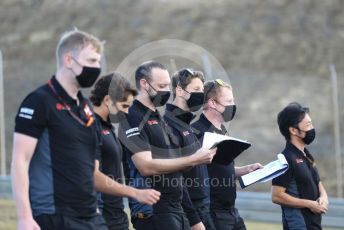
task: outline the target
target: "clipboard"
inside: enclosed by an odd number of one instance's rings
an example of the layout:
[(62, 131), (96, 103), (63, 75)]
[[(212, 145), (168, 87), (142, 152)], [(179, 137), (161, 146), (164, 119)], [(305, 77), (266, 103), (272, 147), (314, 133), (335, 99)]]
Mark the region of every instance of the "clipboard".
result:
[(236, 138), (219, 134), (216, 133), (206, 132), (204, 134), (202, 146), (204, 148), (211, 149), (217, 147), (217, 151), (213, 159), (212, 163), (222, 164), (223, 165), (227, 165), (231, 163), (238, 156), (244, 151), (250, 147), (251, 147), (251, 144), (245, 140), (243, 140)]
[(289, 165), (284, 155), (280, 153), (280, 154), (277, 155), (277, 160), (273, 161), (268, 164), (264, 166), (264, 168), (259, 169), (240, 177), (239, 181), (241, 188), (244, 188), (248, 186), (258, 182), (263, 183), (271, 180), (281, 175), (287, 171), (289, 167)]

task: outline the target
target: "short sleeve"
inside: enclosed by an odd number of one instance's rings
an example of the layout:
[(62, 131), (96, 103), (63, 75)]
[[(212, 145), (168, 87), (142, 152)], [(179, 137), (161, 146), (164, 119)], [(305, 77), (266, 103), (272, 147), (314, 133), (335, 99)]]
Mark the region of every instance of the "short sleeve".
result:
[(292, 180), (292, 171), (290, 167), (289, 168), (284, 174), (283, 174), (277, 177), (272, 180), (272, 185), (275, 186), (280, 186), (286, 188), (287, 188), (290, 183)]
[(15, 119), (15, 132), (27, 135), (38, 139), (44, 130), (47, 125), (47, 118), (45, 105), (44, 101), (46, 97), (41, 93), (33, 92), (25, 98), (20, 106)]
[(120, 123), (119, 128), (119, 139), (123, 147), (127, 149), (128, 154), (132, 156), (136, 153), (146, 151), (151, 151), (151, 147), (149, 143), (150, 143), (147, 132), (144, 126), (140, 128), (140, 123), (139, 119), (127, 117), (129, 119), (125, 119)]

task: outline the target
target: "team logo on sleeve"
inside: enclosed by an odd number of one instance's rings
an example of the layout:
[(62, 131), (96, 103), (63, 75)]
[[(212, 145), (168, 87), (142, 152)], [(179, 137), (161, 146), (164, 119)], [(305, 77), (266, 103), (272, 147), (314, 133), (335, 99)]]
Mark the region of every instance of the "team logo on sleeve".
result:
[(190, 132), (189, 131), (185, 131), (184, 130), (183, 135), (186, 136), (190, 135)]
[(31, 120), (34, 114), (34, 110), (30, 108), (25, 107), (21, 107), (20, 110), (18, 117), (19, 115), (19, 117)]
[(128, 139), (129, 138), (133, 136), (140, 135), (139, 128), (140, 127), (134, 127), (136, 128), (132, 128), (125, 131), (127, 132), (125, 132)]

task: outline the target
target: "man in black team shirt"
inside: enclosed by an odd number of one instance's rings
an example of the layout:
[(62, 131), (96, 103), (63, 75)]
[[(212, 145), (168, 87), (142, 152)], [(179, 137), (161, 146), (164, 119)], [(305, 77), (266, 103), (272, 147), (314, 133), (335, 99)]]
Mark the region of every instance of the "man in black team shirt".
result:
[(119, 132), (120, 139), (127, 150), (129, 160), (132, 161), (134, 166), (131, 180), (135, 179), (137, 174), (141, 174), (141, 178), (147, 181), (150, 180), (150, 185), (155, 189), (161, 192), (161, 198), (153, 207), (153, 215), (147, 220), (142, 213), (134, 213), (132, 212), (137, 210), (133, 205), (131, 207), (134, 227), (138, 229), (156, 229), (173, 230), (190, 229), (189, 223), (185, 216), (182, 206), (182, 174), (180, 171), (194, 165), (211, 162), (216, 150), (209, 150), (201, 149), (194, 154), (186, 157), (181, 157), (179, 151), (172, 148), (171, 142), (175, 141), (171, 133), (170, 129), (161, 117), (156, 107), (165, 105), (170, 96), (170, 80), (169, 73), (163, 65), (154, 61), (149, 61), (139, 66), (135, 74), (136, 85), (139, 91), (137, 98), (133, 103), (129, 110), (127, 121), (121, 122)]
[[(201, 144), (198, 140), (191, 127), (190, 123), (195, 116), (193, 113), (202, 108), (204, 101), (203, 85), (204, 83), (204, 76), (202, 72), (187, 68), (183, 68), (176, 72), (172, 77), (173, 97), (174, 99), (172, 104), (167, 104), (164, 118), (178, 140), (177, 144), (174, 148), (180, 148), (182, 155), (185, 156), (192, 154), (201, 148)], [(185, 183), (184, 183), (188, 190), (191, 201), (194, 208), (197, 212), (198, 217), (207, 230), (215, 230), (215, 227), (209, 212), (210, 199), (209, 198), (209, 187), (206, 183), (208, 177), (207, 166), (203, 164), (195, 166), (191, 169), (184, 172), (183, 174)], [(191, 227), (199, 220), (193, 217), (188, 213), (187, 214)]]
[(61, 38), (56, 50), (57, 66), (57, 72), (48, 83), (29, 94), (24, 100), (21, 105), (16, 118), (13, 148), (12, 176), (13, 190), (17, 209), (18, 229), (107, 229), (104, 220), (97, 212), (97, 202), (93, 176), (95, 165), (95, 156), (98, 146), (93, 112), (89, 101), (83, 97), (80, 88), (92, 86), (100, 74), (100, 64), (102, 44), (98, 39), (91, 35), (81, 31), (76, 30), (65, 33)]
[(309, 115), (309, 109), (300, 105), (299, 103), (294, 102), (286, 106), (278, 115), (278, 123), (281, 134), (286, 138), (286, 146), (282, 153), (283, 153), (289, 165), (288, 169), (284, 174), (272, 180), (272, 201), (280, 205), (282, 209), (283, 230), (318, 230), (322, 229), (321, 224), (321, 215), (326, 213), (328, 208), (328, 198), (327, 193), (320, 179), (318, 171), (313, 157), (305, 146), (311, 144), (315, 138), (315, 130), (313, 126), (312, 121)]
[[(235, 167), (233, 162), (226, 166), (214, 163), (208, 164), (208, 171), (210, 187), (210, 211), (217, 230), (239, 230), (246, 229), (243, 219), (239, 215), (238, 211), (235, 207), (236, 191), (236, 178), (262, 167), (262, 164), (257, 163), (241, 167)], [(211, 81), (206, 82), (204, 86), (205, 98), (204, 110), (200, 117), (196, 122), (192, 124), (194, 131), (198, 136), (198, 137), (202, 142), (204, 132), (212, 132), (224, 135), (229, 135), (223, 123), (232, 120), (235, 114), (236, 108), (231, 86), (219, 79)]]
[[(131, 197), (139, 202), (145, 203), (151, 205), (155, 203), (160, 198), (160, 193), (151, 189), (140, 190), (118, 183), (122, 181), (123, 177), (122, 172), (122, 149), (115, 133), (115, 129), (111, 122), (116, 123), (123, 119), (137, 93), (130, 85), (129, 81), (118, 73), (111, 73), (99, 79), (91, 93), (90, 99), (93, 104), (99, 131), (101, 146), (100, 156), (97, 156), (96, 164), (96, 168), (101, 170), (96, 170), (95, 177), (96, 188), (98, 180), (107, 179), (106, 187), (101, 189), (109, 194), (102, 193), (99, 201), (99, 205), (102, 214), (108, 226), (109, 230), (128, 230), (129, 227), (127, 215), (124, 211), (123, 196)], [(103, 177), (102, 174), (103, 173), (110, 177), (113, 181)]]

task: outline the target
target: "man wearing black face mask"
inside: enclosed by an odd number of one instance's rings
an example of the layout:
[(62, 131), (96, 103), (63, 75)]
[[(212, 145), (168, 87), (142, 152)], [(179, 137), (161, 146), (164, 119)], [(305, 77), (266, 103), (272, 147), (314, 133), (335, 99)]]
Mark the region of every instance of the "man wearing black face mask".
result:
[[(235, 167), (233, 162), (227, 165), (212, 163), (208, 165), (208, 171), (210, 186), (210, 212), (216, 228), (218, 230), (241, 230), (246, 229), (243, 219), (239, 215), (238, 211), (235, 207), (236, 191), (236, 177), (239, 177), (262, 167), (262, 165), (258, 163), (240, 167)], [(200, 117), (196, 122), (192, 124), (192, 125), (196, 134), (202, 144), (204, 133), (207, 132), (212, 132), (224, 135), (229, 135), (223, 123), (233, 119), (236, 111), (232, 89), (232, 87), (228, 84), (219, 79), (215, 80), (206, 82), (204, 87), (205, 99), (204, 110)]]
[(311, 144), (315, 138), (315, 131), (309, 114), (309, 109), (301, 106), (299, 103), (294, 102), (285, 107), (278, 115), (277, 119), (280, 131), (287, 141), (286, 146), (282, 153), (283, 153), (289, 164), (289, 168), (286, 173), (272, 180), (272, 201), (277, 204), (281, 205), (282, 211), (283, 229), (311, 230), (317, 230), (322, 229), (321, 224), (321, 215), (327, 212), (328, 206), (328, 198), (327, 193), (320, 179), (313, 156), (308, 151), (305, 146)]
[[(201, 144), (198, 140), (191, 127), (190, 123), (195, 116), (192, 112), (195, 112), (203, 106), (204, 100), (203, 83), (204, 85), (204, 76), (202, 72), (193, 70), (188, 68), (182, 68), (173, 75), (172, 79), (173, 95), (174, 99), (172, 104), (167, 104), (166, 108), (166, 112), (164, 117), (166, 121), (171, 128), (178, 141), (175, 144), (175, 148), (180, 149), (182, 156), (187, 156), (192, 154), (201, 148)], [(184, 199), (183, 206), (189, 220), (192, 229), (200, 229), (215, 230), (215, 227), (209, 212), (209, 188), (206, 182), (208, 176), (207, 167), (204, 163), (203, 165), (198, 165), (183, 173), (185, 184), (192, 202), (190, 207), (188, 201)], [(186, 196), (182, 198), (187, 198)]]
[[(124, 211), (124, 206), (122, 196), (131, 197), (139, 202), (151, 205), (157, 202), (160, 196), (159, 192), (150, 189), (140, 190), (121, 184), (123, 178), (122, 171), (122, 149), (116, 134), (112, 123), (117, 123), (121, 120), (125, 119), (125, 115), (133, 100), (137, 93), (130, 85), (129, 81), (118, 73), (112, 73), (99, 79), (91, 93), (90, 99), (94, 107), (101, 145), (101, 150), (96, 161), (95, 179), (96, 189), (100, 184), (102, 192), (98, 200), (99, 207), (103, 216), (106, 221), (109, 230), (128, 230), (129, 227), (127, 215)], [(106, 180), (106, 186), (102, 185), (101, 180)]]
[(121, 122), (119, 129), (119, 137), (127, 154), (127, 158), (130, 171), (130, 185), (140, 188), (151, 187), (161, 192), (160, 200), (152, 207), (140, 204), (133, 200), (129, 201), (134, 228), (146, 230), (153, 229), (177, 230), (190, 229), (189, 223), (185, 215), (182, 205), (183, 188), (182, 183), (182, 170), (198, 164), (210, 163), (214, 155), (216, 150), (199, 149), (195, 154), (188, 156), (181, 156), (179, 149), (174, 149), (172, 142), (176, 141), (174, 136), (169, 127), (162, 118), (156, 107), (164, 105), (168, 100), (170, 93), (170, 79), (169, 74), (165, 67), (160, 63), (153, 61), (149, 61), (140, 65), (136, 71), (135, 76), (136, 84), (139, 91), (137, 98), (133, 103), (129, 110), (127, 120)]
[(97, 134), (92, 107), (89, 102), (81, 93), (80, 88), (91, 86), (99, 76), (102, 45), (98, 38), (81, 31), (75, 30), (66, 32), (61, 38), (56, 48), (57, 72), (46, 84), (34, 91), (25, 98), (18, 112), (16, 119), (13, 148), (12, 178), (14, 196), (16, 200), (18, 223), (18, 229), (107, 229), (104, 221), (97, 211), (97, 202), (93, 175), (95, 167), (95, 157), (98, 147)]

